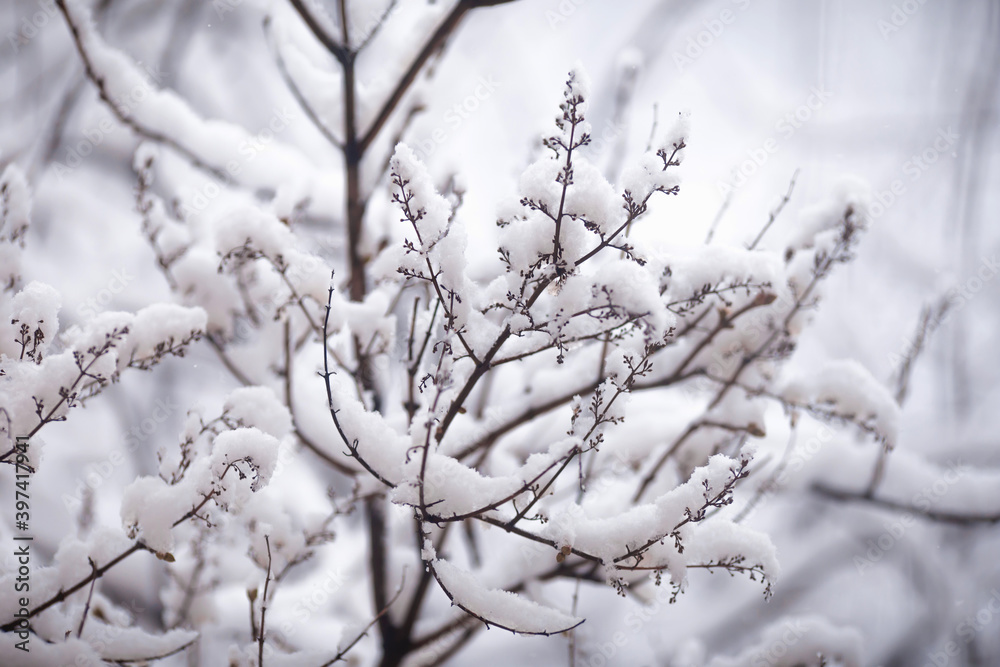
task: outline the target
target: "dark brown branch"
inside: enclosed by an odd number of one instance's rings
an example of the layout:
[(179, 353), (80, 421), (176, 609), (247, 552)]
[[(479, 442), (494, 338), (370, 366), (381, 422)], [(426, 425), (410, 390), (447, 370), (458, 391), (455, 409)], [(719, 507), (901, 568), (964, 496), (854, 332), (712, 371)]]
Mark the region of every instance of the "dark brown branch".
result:
[(427, 41), (402, 77), (361, 140), (358, 147), (360, 153), (364, 154), (377, 136), (419, 73), (432, 55), (440, 49), (448, 38), (455, 30), (466, 13), (475, 8), (506, 4), (515, 0), (460, 0)]
[(833, 500), (857, 503), (866, 503), (890, 509), (914, 514), (934, 521), (965, 526), (974, 526), (984, 524), (994, 524), (1000, 522), (1000, 513), (988, 514), (965, 514), (961, 513), (919, 508), (910, 504), (889, 499), (869, 496), (866, 492), (855, 492), (838, 489), (819, 483), (813, 485), (812, 490), (818, 494)]
[(137, 542), (102, 566), (93, 568), (91, 574), (84, 578), (76, 584), (65, 590), (61, 589), (58, 593), (37, 607), (29, 611), (26, 617), (21, 617), (17, 620), (9, 622), (0, 627), (0, 631), (7, 632), (13, 631), (23, 619), (33, 617), (43, 612), (54, 605), (62, 602), (94, 580), (102, 576), (109, 570), (134, 553), (143, 550), (149, 550), (142, 542)]
[(267, 549), (267, 555), (268, 559), (266, 576), (263, 594), (261, 598), (261, 608), (260, 623), (257, 640), (258, 640), (258, 667), (264, 667), (264, 658), (265, 628), (268, 590), (271, 579), (271, 574), (272, 558), (269, 540), (269, 535), (265, 535), (265, 541)]
[(342, 64), (346, 62), (350, 55), (348, 50), (346, 44), (342, 45), (334, 40), (319, 23), (302, 1), (303, 0), (289, 0), (290, 3), (298, 13), (312, 33), (323, 46)]
[(88, 557), (88, 561), (92, 570), (92, 577), (91, 584), (81, 619), (77, 631), (77, 639), (81, 638), (83, 629), (90, 610), (94, 589), (96, 585), (97, 578), (93, 576), (96, 566), (92, 558)]
[(437, 581), (441, 589), (453, 604), (461, 609), (471, 616), (477, 619), (486, 625), (500, 628), (517, 634), (549, 636), (569, 631), (581, 625), (586, 619), (583, 619), (569, 627), (560, 630), (552, 631), (543, 631), (533, 632), (516, 629), (486, 618), (471, 610), (455, 597), (451, 591), (445, 586), (432, 563), (427, 563), (427, 565)]

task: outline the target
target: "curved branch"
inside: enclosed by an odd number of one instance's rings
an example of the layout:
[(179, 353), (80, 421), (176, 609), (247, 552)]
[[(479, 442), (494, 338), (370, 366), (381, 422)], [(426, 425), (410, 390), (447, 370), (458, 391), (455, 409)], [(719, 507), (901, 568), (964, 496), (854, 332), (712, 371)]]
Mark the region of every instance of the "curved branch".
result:
[(169, 147), (183, 156), (195, 166), (211, 174), (223, 182), (227, 182), (231, 179), (227, 172), (205, 162), (193, 151), (172, 137), (144, 126), (124, 113), (114, 101), (108, 91), (102, 74), (96, 71), (92, 59), (84, 46), (80, 28), (74, 21), (66, 6), (66, 0), (56, 0), (56, 3), (64, 17), (70, 30), (74, 43), (83, 63), (86, 76), (97, 88), (100, 98), (118, 119), (122, 123), (143, 137)]

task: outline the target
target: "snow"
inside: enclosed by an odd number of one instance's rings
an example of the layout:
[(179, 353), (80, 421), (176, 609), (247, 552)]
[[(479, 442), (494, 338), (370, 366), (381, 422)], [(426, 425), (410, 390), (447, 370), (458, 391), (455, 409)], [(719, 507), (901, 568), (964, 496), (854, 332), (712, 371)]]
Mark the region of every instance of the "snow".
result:
[(130, 537), (140, 536), (144, 544), (158, 553), (168, 553), (174, 548), (173, 524), (193, 508), (194, 494), (184, 492), (189, 490), (190, 485), (184, 484), (179, 488), (171, 486), (158, 477), (142, 477), (131, 483), (123, 492), (121, 507), (121, 515), (122, 521)]
[[(79, 370), (70, 351), (45, 357), (40, 365), (30, 361), (13, 364), (5, 364), (5, 374), (0, 384), (0, 400), (11, 420), (10, 431), (16, 434), (31, 433), (39, 424), (39, 418), (36, 414), (35, 397), (44, 405), (44, 416), (56, 419), (64, 417), (70, 409), (67, 401), (61, 401), (60, 389), (71, 387), (79, 376)], [(114, 354), (91, 366), (91, 371), (108, 377), (114, 372)], [(28, 454), (33, 466), (39, 463), (40, 448), (31, 447)], [(89, 362), (94, 357), (87, 356)]]
[(770, 584), (775, 584), (780, 576), (781, 570), (776, 547), (768, 536), (760, 531), (719, 518), (714, 520), (697, 523), (688, 530), (689, 538), (684, 555), (689, 564), (704, 564), (745, 557), (744, 566), (760, 566)]
[(435, 575), (456, 604), (494, 624), (518, 633), (533, 634), (556, 634), (567, 630), (583, 622), (583, 620), (553, 609), (542, 606), (521, 596), (506, 591), (488, 588), (482, 585), (474, 575), (444, 560), (435, 560), (432, 565)]
[(249, 427), (254, 427), (277, 438), (281, 438), (288, 434), (292, 427), (292, 418), (286, 406), (282, 403), (271, 389), (264, 387), (246, 387), (234, 390), (226, 400), (223, 409), (229, 417)]
[[(429, 453), (424, 480), (425, 496), (429, 512), (444, 517), (467, 514), (497, 503), (523, 488), (533, 480), (544, 483), (546, 471), (554, 472), (558, 463), (580, 444), (578, 438), (568, 438), (551, 444), (547, 452), (532, 454), (520, 469), (511, 474), (493, 477), (486, 476), (451, 457), (435, 453)], [(419, 506), (419, 477), (421, 456), (412, 456), (404, 467), (405, 481), (395, 488), (392, 497), (395, 502)], [(518, 505), (522, 505), (532, 497), (530, 492), (524, 497), (519, 496)]]
[(99, 526), (85, 538), (71, 537), (60, 543), (59, 548), (54, 557), (54, 574), (59, 587), (68, 588), (92, 573), (90, 559), (98, 566), (106, 564), (132, 546), (131, 542), (119, 527)]
[(834, 185), (828, 198), (824, 201), (805, 208), (799, 212), (794, 232), (787, 241), (787, 249), (798, 250), (811, 247), (816, 243), (816, 237), (823, 232), (836, 228), (842, 221), (846, 210), (850, 208), (854, 211), (856, 219), (864, 227), (869, 219), (870, 187), (861, 179), (851, 176), (843, 176)]
[[(801, 28), (800, 19), (818, 18), (821, 49), (851, 45), (865, 31), (843, 30), (843, 15), (800, 11), (794, 19), (763, 8), (696, 59), (700, 75), (731, 47), (746, 47), (746, 86), (715, 86), (709, 77), (675, 76), (669, 54), (708, 36), (711, 15), (567, 1), (530, 21), (523, 3), (472, 11), (446, 45), (460, 57), (431, 59), (360, 164), (367, 296), (350, 304), (344, 291), (343, 160), (339, 147), (320, 142), (272, 62), (275, 51), (335, 135), (343, 130), (342, 69), (285, 1), (219, 2), (201, 14), (207, 22), (176, 16), (190, 49), (168, 55), (170, 82), (152, 81), (125, 53), (148, 56), (166, 22), (132, 31), (109, 30), (110, 49), (76, 2), (70, 6), (96, 70), (128, 117), (193, 151), (207, 171), (168, 145), (143, 143), (136, 161), (155, 160), (155, 184), (132, 211), (134, 183), (123, 168), (137, 134), (114, 121), (89, 82), (49, 148), (58, 156), (94, 136), (92, 122), (115, 125), (66, 183), (41, 144), (65, 80), (50, 73), (80, 69), (60, 17), (24, 45), (29, 70), (33, 53), (56, 57), (39, 77), (14, 77), (5, 224), (0, 228), (0, 281), (22, 272), (59, 287), (67, 305), (96, 285), (71, 256), (122, 266), (140, 278), (122, 298), (137, 313), (99, 312), (59, 335), (54, 319), (43, 362), (19, 361), (9, 328), (0, 328), (0, 439), (38, 427), (34, 397), (52, 409), (79, 374), (72, 352), (103, 344), (110, 331), (131, 332), (89, 371), (128, 383), (55, 419), (33, 442), (31, 462), (39, 467), (33, 515), (45, 517), (31, 593), (41, 600), (85, 576), (138, 538), (157, 550), (171, 549), (172, 565), (139, 553), (96, 587), (85, 637), (96, 647), (102, 632), (122, 650), (150, 643), (139, 632), (116, 635), (135, 620), (115, 600), (134, 597), (164, 621), (202, 630), (197, 652), (204, 663), (254, 664), (255, 645), (247, 631), (247, 587), (260, 590), (268, 563), (266, 535), (275, 568), (300, 560), (268, 610), (268, 664), (321, 664), (380, 610), (374, 609), (359, 499), (384, 505), (389, 550), (385, 584), (408, 602), (424, 566), (436, 566), (443, 585), (490, 622), (522, 630), (560, 631), (533, 603), (590, 620), (574, 637), (577, 663), (705, 665), (712, 654), (755, 646), (718, 665), (797, 661), (815, 665), (820, 647), (832, 664), (860, 664), (859, 635), (819, 622), (785, 619), (755, 635), (787, 610), (763, 605), (756, 586), (695, 576), (679, 603), (623, 644), (617, 641), (630, 601), (617, 602), (611, 590), (552, 576), (560, 548), (574, 547), (606, 561), (602, 570), (563, 558), (633, 592), (652, 587), (650, 572), (613, 559), (652, 541), (640, 564), (687, 584), (687, 569), (741, 558), (775, 582), (781, 546), (783, 580), (805, 605), (836, 620), (854, 618), (868, 645), (865, 664), (918, 656), (975, 601), (997, 550), (988, 526), (952, 539), (924, 512), (999, 512), (988, 384), (996, 282), (968, 294), (915, 369), (905, 431), (879, 369), (886, 348), (898, 349), (891, 326), (865, 326), (864, 306), (918, 312), (930, 271), (959, 249), (989, 248), (996, 230), (967, 219), (961, 243), (923, 220), (969, 140), (939, 158), (919, 190), (901, 197), (856, 262), (809, 293), (824, 298), (815, 331), (803, 329), (814, 301), (788, 323), (785, 317), (854, 209), (856, 224), (867, 224), (863, 189), (849, 185), (818, 206), (792, 213), (827, 187), (826, 167), (811, 160), (815, 143), (852, 124), (839, 102), (755, 167), (757, 182), (739, 191), (712, 244), (703, 235), (720, 204), (712, 182), (756, 139), (777, 101), (801, 103), (799, 81), (788, 84), (757, 70), (761, 32), (779, 26), (783, 35)], [(384, 8), (395, 7), (370, 48), (356, 59), (358, 125), (363, 135), (408, 62), (457, 0), (348, 2), (351, 44), (364, 38)], [(565, 162), (532, 141), (553, 111), (566, 66), (579, 52), (600, 76), (591, 87), (579, 66), (569, 95), (594, 93), (588, 109), (597, 145), (574, 151), (574, 183), (568, 190), (558, 245), (567, 271), (557, 277), (551, 263), (532, 264), (553, 251), (553, 221), (518, 201), (534, 197), (553, 212), (564, 191), (556, 179)], [(676, 528), (683, 552), (668, 533), (721, 489), (750, 446), (725, 426), (748, 429), (764, 464), (784, 453), (791, 401), (800, 417), (788, 464), (748, 523), (730, 521), (736, 507)], [(38, 490), (71, 487), (160, 397), (193, 407), (178, 434), (165, 423), (95, 490), (88, 511), (53, 511), (51, 496)], [(397, 269), (436, 272), (461, 297), (456, 322), (480, 358), (506, 328), (512, 333), (439, 444), (434, 430), (475, 365), (438, 313), (426, 280), (403, 283)], [(534, 487), (488, 516), (511, 521), (578, 445), (601, 445), (572, 461), (517, 526), (555, 543), (543, 544), (473, 520), (444, 534), (433, 516), (414, 541), (414, 506), (423, 482), (431, 514), (452, 517), (501, 502), (540, 476)], [(453, 659), (465, 665), (565, 661), (566, 640), (511, 640), (505, 633), (480, 633)], [(73, 654), (37, 641), (31, 657), (46, 665), (99, 659), (75, 635), (88, 587), (37, 618), (38, 639), (64, 641)], [(350, 446), (392, 489), (353, 462), (330, 421), (315, 325), (336, 263), (329, 347), (344, 365), (332, 379), (334, 405)], [(919, 515), (899, 550), (879, 564), (890, 576), (855, 578), (851, 556), (888, 520)], [(628, 242), (644, 267), (614, 248), (572, 265), (624, 221), (622, 189), (637, 197), (676, 186), (684, 174), (683, 196), (652, 198), (648, 217), (632, 228)], [(667, 345), (652, 356), (653, 370), (605, 416), (626, 419), (581, 438), (595, 424), (586, 412), (595, 387), (616, 393), (652, 341)], [(125, 373), (123, 366), (198, 331), (211, 332), (239, 371), (231, 374), (206, 342), (156, 374)], [(836, 158), (869, 172), (885, 214), (889, 182), (870, 163), (904, 161), (885, 142), (835, 140)], [(874, 499), (840, 503), (814, 492), (817, 484), (861, 494), (881, 448), (859, 442), (851, 418), (896, 447)], [(0, 327), (14, 308), (77, 323), (34, 284), (0, 294)], [(682, 99), (707, 129), (682, 172), (655, 154), (691, 137), (684, 114), (672, 130), (668, 111)], [(406, 336), (418, 297), (417, 334), (431, 333), (414, 407), (407, 405)], [(794, 167), (803, 167), (790, 205), (756, 250), (745, 250)], [(391, 203), (385, 168), (390, 165), (411, 180), (420, 238)], [(417, 619), (417, 635), (465, 617), (432, 590)], [(268, 16), (273, 29), (272, 53), (230, 48)], [(633, 501), (642, 477), (689, 426), (706, 418)], [(677, 313), (704, 286), (750, 281), (755, 287), (707, 296), (692, 314)], [(701, 376), (674, 383), (680, 364), (740, 383), (707, 409), (721, 382)], [(508, 298), (534, 269), (540, 288), (530, 311)], [(892, 44), (920, 38), (943, 10), (929, 7)], [(290, 436), (293, 412), (298, 432), (355, 476), (320, 462)], [(39, 194), (24, 253), (10, 225), (28, 223), (29, 183)], [(824, 74), (843, 82), (843, 59), (880, 62), (869, 50), (843, 53)], [(369, 632), (348, 658), (377, 662), (378, 636)], [(370, 387), (356, 371), (355, 338), (372, 353)], [(740, 363), (776, 338), (795, 354)], [(456, 168), (471, 187), (460, 197), (435, 188)], [(307, 0), (335, 40), (339, 18), (322, 0)], [(268, 256), (244, 262), (219, 256), (248, 242)], [(460, 628), (410, 659), (436, 661)], [(168, 270), (152, 265), (143, 233), (154, 233)], [(616, 183), (588, 161), (632, 165)], [(582, 340), (631, 317), (612, 342)], [(501, 83), (487, 101), (475, 89), (484, 76)], [(195, 464), (172, 486), (185, 461), (177, 442), (190, 447)], [(511, 252), (511, 276), (494, 255), (497, 241)], [(738, 501), (769, 471), (755, 465)], [(134, 470), (161, 473), (122, 490)], [(496, 198), (509, 225), (493, 230)], [(319, 545), (312, 534), (328, 527), (336, 541)], [(139, 311), (148, 296), (177, 302)], [(976, 644), (988, 657), (997, 652), (992, 636)], [(8, 553), (0, 588), (13, 589)], [(293, 357), (285, 369), (285, 331), (293, 338)], [(444, 343), (456, 350), (434, 373)], [(859, 356), (864, 367), (824, 357)], [(716, 332), (734, 310), (754, 307)]]
[(40, 330), (43, 336), (38, 346), (38, 351), (43, 358), (59, 330), (59, 319), (58, 315), (61, 305), (61, 297), (58, 291), (50, 285), (37, 281), (32, 281), (15, 295), (0, 315), (4, 316), (0, 323), (0, 353), (14, 359), (20, 359), (22, 347), (16, 341), (21, 340), (21, 327), (27, 324), (29, 341), (25, 352), (31, 352), (34, 347), (33, 340), (36, 335), (36, 331)]
[(211, 332), (221, 332), (226, 339), (232, 336), (232, 320), (234, 313), (242, 311), (242, 306), (237, 289), (231, 282), (219, 279), (218, 271), (219, 261), (218, 256), (210, 249), (194, 246), (173, 265), (173, 272), (178, 285), (178, 292), (184, 296), (187, 303), (201, 307), (206, 314), (206, 329)]
[(848, 419), (856, 418), (863, 423), (870, 423), (880, 438), (885, 439), (890, 446), (895, 446), (899, 432), (900, 410), (889, 390), (875, 379), (861, 364), (854, 360), (830, 361), (807, 375), (803, 374), (788, 381), (780, 393), (785, 399), (799, 405), (816, 404), (829, 407), (835, 414)]
[(788, 617), (764, 629), (757, 644), (744, 650), (737, 656), (731, 658), (719, 657), (711, 661), (707, 667), (739, 667), (762, 664), (819, 665), (819, 655), (823, 656), (827, 664), (842, 667), (859, 667), (863, 664), (860, 635), (856, 629), (834, 626), (820, 616)]
[(17, 665), (21, 667), (49, 667), (56, 665), (99, 664), (103, 661), (102, 656), (86, 641), (71, 636), (58, 643), (47, 643), (36, 639), (28, 644), (30, 650), (26, 652), (16, 648), (16, 642), (12, 641), (0, 643), (0, 661), (8, 665)]
[[(251, 478), (250, 490), (255, 492), (267, 485), (276, 465), (279, 441), (273, 436), (266, 433), (255, 427), (249, 427), (226, 431), (216, 436), (213, 447), (211, 468), (215, 478), (222, 480), (218, 483), (223, 490), (221, 497), (227, 498), (225, 491), (231, 489), (232, 478), (238, 475), (241, 480), (245, 475)], [(248, 474), (243, 463), (248, 464), (253, 471)]]
[(148, 359), (160, 355), (164, 350), (177, 345), (205, 331), (207, 324), (207, 315), (202, 308), (190, 308), (172, 304), (161, 303), (148, 306), (137, 313), (129, 326), (129, 333), (121, 349), (121, 360), (126, 363), (130, 360)]
[[(172, 91), (158, 87), (159, 82), (153, 80), (121, 52), (107, 45), (97, 31), (89, 12), (78, 0), (67, 0), (66, 7), (71, 20), (80, 32), (80, 40), (110, 97), (123, 115), (148, 129), (149, 133), (165, 136), (178, 143), (217, 171), (237, 176), (239, 182), (247, 186), (285, 192), (289, 189), (302, 192), (296, 198), (308, 197), (320, 210), (330, 205), (329, 188), (323, 186), (324, 179), (298, 151), (284, 144), (273, 141), (273, 137), (301, 118), (300, 113), (287, 108), (276, 108), (267, 127), (256, 136), (237, 125), (222, 121), (203, 119), (179, 96)], [(267, 131), (271, 134), (272, 140), (260, 141)]]
[[(715, 497), (730, 480), (737, 462), (723, 455), (710, 457), (707, 465), (697, 469), (688, 481), (663, 494), (653, 502), (634, 506), (619, 513), (592, 519), (576, 505), (558, 509), (540, 533), (562, 545), (571, 546), (601, 558), (611, 578), (614, 569), (613, 562), (627, 551), (639, 547), (656, 538), (665, 537), (664, 545), (654, 541), (641, 565), (665, 567), (675, 582), (685, 581), (685, 566), (740, 555), (744, 556), (749, 564), (760, 566), (767, 581), (772, 583), (779, 573), (775, 550), (769, 539), (759, 531), (747, 529), (716, 517), (703, 523), (693, 522), (681, 527), (682, 554), (675, 548), (670, 533), (686, 519), (688, 509), (696, 515), (707, 499)], [(633, 564), (629, 559), (620, 565)], [(698, 545), (703, 536), (704, 544)]]
[(165, 655), (174, 652), (195, 641), (200, 634), (191, 630), (175, 629), (159, 634), (152, 634), (138, 627), (116, 627), (91, 619), (84, 627), (83, 639), (101, 647), (101, 655), (105, 661), (138, 661), (147, 657)]

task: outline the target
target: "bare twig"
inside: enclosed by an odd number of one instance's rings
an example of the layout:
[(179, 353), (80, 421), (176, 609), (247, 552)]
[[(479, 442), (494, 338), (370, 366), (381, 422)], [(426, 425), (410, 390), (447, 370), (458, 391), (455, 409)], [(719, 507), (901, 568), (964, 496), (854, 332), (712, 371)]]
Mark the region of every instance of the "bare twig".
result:
[(261, 598), (261, 604), (260, 623), (257, 640), (258, 640), (258, 667), (263, 667), (264, 663), (263, 659), (264, 653), (265, 631), (266, 610), (267, 608), (268, 588), (270, 583), (271, 577), (272, 555), (269, 540), (269, 535), (265, 535), (265, 541), (267, 549), (268, 560), (266, 577), (263, 594)]
[(85, 622), (89, 614), (90, 607), (94, 590), (96, 584), (97, 578), (93, 576), (96, 570), (96, 566), (92, 558), (88, 557), (88, 561), (92, 570), (92, 580), (83, 612), (77, 631), (77, 638), (81, 638)]
[(343, 660), (347, 653), (363, 638), (367, 635), (368, 631), (388, 613), (391, 606), (399, 597), (404, 589), (405, 581), (405, 571), (400, 584), (394, 594), (378, 612), (368, 625), (345, 647), (339, 651), (335, 657), (319, 666), (322, 667), (328, 667), (341, 660)]
[(792, 194), (799, 172), (797, 168), (792, 177), (787, 191), (776, 207), (772, 210), (766, 223), (755, 238), (748, 247), (749, 251), (755, 249), (758, 244), (785, 207), (788, 203)]

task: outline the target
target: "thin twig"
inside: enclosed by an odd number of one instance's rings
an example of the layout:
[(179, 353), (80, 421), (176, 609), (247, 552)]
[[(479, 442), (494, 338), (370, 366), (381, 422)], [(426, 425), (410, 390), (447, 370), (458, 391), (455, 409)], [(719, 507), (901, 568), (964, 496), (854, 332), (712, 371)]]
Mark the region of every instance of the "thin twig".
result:
[(261, 610), (260, 623), (258, 635), (258, 667), (263, 667), (264, 663), (263, 659), (264, 653), (265, 631), (265, 622), (267, 603), (268, 589), (271, 578), (272, 555), (269, 540), (269, 535), (265, 535), (265, 541), (267, 549), (268, 562), (264, 590), (261, 599)]
[[(88, 617), (93, 594), (96, 584), (97, 578), (93, 577), (81, 619), (77, 631), (77, 639), (81, 638), (85, 622)], [(88, 561), (91, 567), (93, 575), (96, 570), (96, 566), (92, 558), (88, 557)]]
[(356, 637), (332, 659), (322, 664), (320, 667), (327, 667), (343, 659), (346, 655), (361, 639), (365, 637), (370, 629), (382, 618), (387, 614), (391, 606), (399, 597), (404, 589), (405, 581), (405, 569), (399, 586), (394, 594), (381, 609), (376, 615)]
[(792, 194), (799, 172), (797, 168), (792, 177), (787, 191), (776, 207), (772, 210), (766, 223), (755, 238), (748, 247), (749, 250), (753, 250), (761, 240), (778, 216), (788, 203)]

